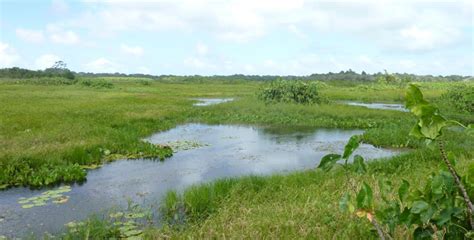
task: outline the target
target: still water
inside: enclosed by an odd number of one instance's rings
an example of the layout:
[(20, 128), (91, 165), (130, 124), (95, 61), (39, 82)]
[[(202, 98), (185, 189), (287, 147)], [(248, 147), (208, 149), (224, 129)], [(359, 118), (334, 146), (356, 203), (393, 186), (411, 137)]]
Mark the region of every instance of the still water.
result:
[[(312, 128), (272, 128), (230, 125), (185, 124), (164, 132), (158, 133), (144, 140), (154, 143), (175, 146), (178, 151), (170, 158), (162, 162), (151, 160), (121, 160), (105, 165), (101, 168), (89, 171), (86, 184), (72, 186), (70, 192), (63, 193), (70, 198), (66, 203), (56, 204), (49, 202), (46, 205), (25, 209), (18, 203), (20, 198), (31, 198), (49, 189), (33, 190), (25, 188), (15, 188), (0, 192), (0, 235), (13, 237), (22, 236), (26, 233), (41, 234), (45, 232), (54, 233), (62, 231), (65, 223), (86, 218), (92, 214), (116, 207), (125, 207), (128, 199), (138, 203), (157, 204), (168, 190), (181, 190), (191, 185), (210, 181), (221, 178), (249, 175), (264, 175), (276, 173), (284, 173), (300, 170), (313, 169), (325, 154), (342, 152), (345, 144), (352, 135), (364, 133), (360, 130), (316, 129)], [(394, 150), (382, 149), (363, 143), (355, 153), (363, 156), (367, 159), (385, 158), (400, 153)]]

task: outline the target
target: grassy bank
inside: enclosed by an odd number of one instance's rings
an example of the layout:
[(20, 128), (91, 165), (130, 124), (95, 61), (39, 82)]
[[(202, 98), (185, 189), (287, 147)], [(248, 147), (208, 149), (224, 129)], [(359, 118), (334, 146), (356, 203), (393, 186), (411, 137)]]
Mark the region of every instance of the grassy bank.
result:
[[(141, 141), (141, 139), (157, 131), (168, 129), (187, 120), (188, 115), (193, 113), (191, 97), (204, 96), (247, 95), (253, 93), (254, 84), (167, 84), (148, 81), (146, 85), (142, 80), (106, 79), (112, 84), (112, 88), (93, 87), (81, 84), (67, 85), (51, 85), (42, 83), (2, 80), (0, 86), (0, 153), (0, 186), (11, 186), (24, 185), (37, 187), (59, 182), (81, 180), (86, 176), (80, 166), (101, 164), (106, 159), (146, 157), (155, 158), (163, 158), (170, 155), (171, 151)], [(103, 79), (93, 79), (89, 81), (106, 81)]]

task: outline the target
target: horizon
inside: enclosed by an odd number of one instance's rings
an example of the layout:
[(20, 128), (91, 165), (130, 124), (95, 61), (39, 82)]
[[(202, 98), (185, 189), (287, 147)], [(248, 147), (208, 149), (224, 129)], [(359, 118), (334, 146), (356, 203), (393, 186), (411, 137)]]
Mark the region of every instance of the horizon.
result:
[(172, 1), (75, 1), (55, 0), (40, 2), (1, 1), (0, 68), (15, 67), (38, 70), (50, 67), (55, 61), (64, 60), (74, 72), (111, 73), (191, 76), (195, 75), (206, 76), (252, 75), (265, 76), (304, 76), (351, 70), (359, 73), (364, 71), (370, 75), (387, 69), (391, 73), (406, 73), (420, 75), (446, 76), (451, 75), (474, 76), (474, 49), (473, 2), (464, 0), (450, 2), (430, 1), (386, 1), (382, 3), (375, 1), (257, 1), (231, 1), (224, 3), (203, 0), (191, 3)]

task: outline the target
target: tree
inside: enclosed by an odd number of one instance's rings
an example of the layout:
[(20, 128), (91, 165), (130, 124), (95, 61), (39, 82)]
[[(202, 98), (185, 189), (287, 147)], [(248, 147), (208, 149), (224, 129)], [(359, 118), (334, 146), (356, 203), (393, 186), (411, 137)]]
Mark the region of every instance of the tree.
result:
[(76, 77), (75, 76), (72, 71), (69, 70), (66, 63), (62, 61), (56, 61), (53, 65), (53, 66), (44, 70), (44, 72), (52, 76), (59, 76), (72, 80)]

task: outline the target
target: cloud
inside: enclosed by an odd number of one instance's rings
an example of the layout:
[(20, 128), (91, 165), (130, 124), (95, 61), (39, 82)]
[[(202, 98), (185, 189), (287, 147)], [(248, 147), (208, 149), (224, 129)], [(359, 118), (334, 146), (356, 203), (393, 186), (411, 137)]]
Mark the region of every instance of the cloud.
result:
[(69, 45), (72, 45), (80, 43), (80, 39), (78, 35), (74, 31), (70, 30), (63, 30), (60, 26), (52, 24), (48, 24), (46, 28), (48, 33), (49, 33), (49, 39), (54, 43)]
[[(372, 42), (386, 48), (411, 51), (438, 49), (453, 43), (462, 36), (462, 28), (469, 27), (472, 20), (472, 4), (468, 1), (437, 2), (417, 1), (397, 1), (393, 0), (381, 1), (370, 0), (364, 1), (358, 1), (348, 0), (344, 1), (262, 0), (231, 0), (227, 1), (197, 0), (192, 2), (170, 1), (144, 1), (138, 2), (116, 1), (94, 1), (87, 3), (91, 10), (80, 19), (76, 20), (75, 25), (93, 29), (97, 32), (110, 32), (136, 30), (155, 31), (174, 30), (184, 32), (196, 32), (210, 34), (222, 40), (245, 43), (263, 37), (277, 29), (284, 27), (297, 36), (305, 38), (307, 32), (342, 34)], [(430, 48), (420, 46), (423, 40), (428, 40)], [(443, 35), (453, 33), (448, 40), (441, 40)], [(412, 39), (416, 43), (409, 43)], [(420, 26), (411, 26), (416, 23)]]
[(122, 52), (130, 55), (137, 56), (142, 56), (144, 52), (143, 48), (139, 46), (130, 46), (125, 44), (121, 44), (120, 48)]
[(0, 42), (0, 67), (12, 67), (20, 58), (21, 57), (17, 54), (16, 50), (6, 43)]
[(17, 37), (23, 40), (24, 41), (34, 43), (40, 43), (44, 41), (44, 36), (43, 31), (39, 30), (33, 30), (27, 29), (19, 28), (15, 30)]
[(102, 57), (85, 64), (85, 71), (89, 72), (104, 73), (110, 73), (117, 72), (118, 66), (119, 65), (103, 57)]
[(151, 72), (151, 71), (148, 67), (142, 66), (140, 67), (138, 67), (138, 73), (145, 74), (150, 74)]
[(206, 45), (202, 43), (198, 43), (196, 46), (196, 51), (198, 55), (207, 55), (209, 50), (209, 49)]
[(61, 60), (62, 59), (58, 56), (53, 54), (46, 54), (42, 55), (35, 60), (35, 64), (36, 68), (42, 70), (53, 66), (54, 63)]
[(205, 59), (196, 57), (189, 57), (184, 60), (184, 65), (192, 68), (201, 70), (208, 69), (217, 69), (217, 66), (212, 63), (211, 63)]
[(308, 39), (308, 36), (303, 32), (296, 26), (294, 24), (291, 24), (288, 26), (288, 30), (292, 33), (298, 37), (302, 39)]
[(59, 14), (63, 14), (67, 13), (69, 9), (69, 5), (63, 0), (53, 0), (51, 4), (51, 8), (53, 12)]

